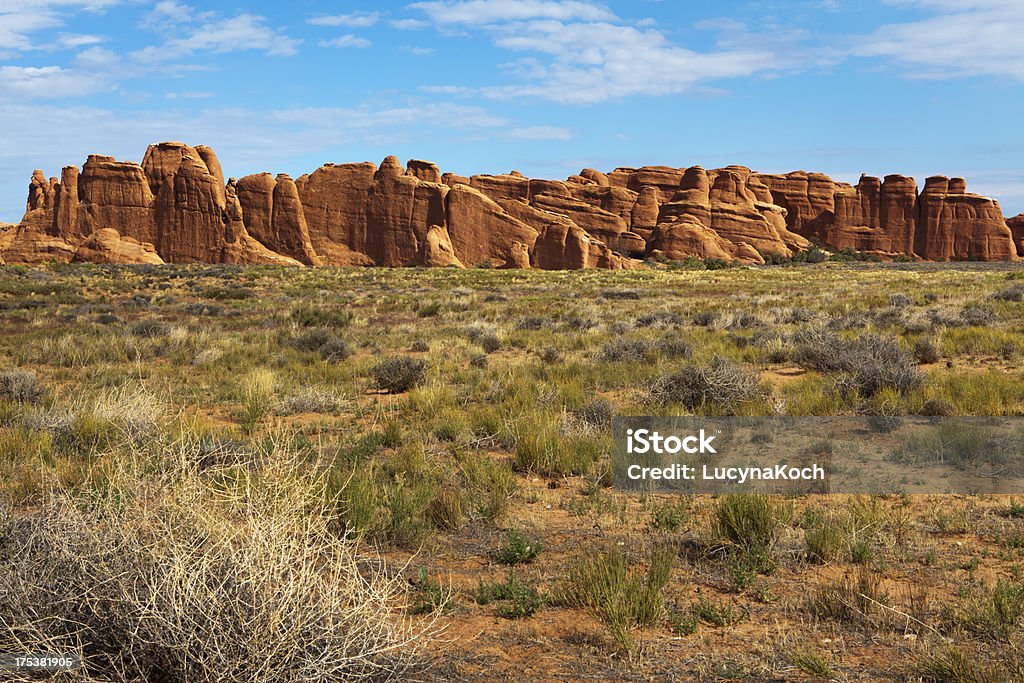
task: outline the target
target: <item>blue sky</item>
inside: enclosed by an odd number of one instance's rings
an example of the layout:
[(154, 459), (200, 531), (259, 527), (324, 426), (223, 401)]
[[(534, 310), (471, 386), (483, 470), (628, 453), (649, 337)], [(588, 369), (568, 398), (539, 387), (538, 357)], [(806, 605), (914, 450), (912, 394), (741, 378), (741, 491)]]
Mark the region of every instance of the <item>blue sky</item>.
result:
[(966, 175), (971, 190), (997, 197), (1008, 216), (1024, 211), (1024, 137), (1020, 121), (1024, 104), (1024, 2), (1009, 0), (744, 0), (733, 1), (429, 0), (414, 2), (255, 2), (244, 4), (179, 0), (0, 0), (0, 220), (17, 221), (23, 213), (27, 182), (34, 167), (56, 176), (64, 163), (82, 164), (90, 151), (139, 161), (149, 142), (172, 139), (213, 146), (229, 176), (265, 170), (300, 175), (325, 162), (426, 158), (455, 173), (520, 171), (532, 176), (563, 178), (587, 165), (601, 169), (646, 164), (723, 166), (737, 162), (761, 171), (816, 170), (850, 182), (862, 174)]

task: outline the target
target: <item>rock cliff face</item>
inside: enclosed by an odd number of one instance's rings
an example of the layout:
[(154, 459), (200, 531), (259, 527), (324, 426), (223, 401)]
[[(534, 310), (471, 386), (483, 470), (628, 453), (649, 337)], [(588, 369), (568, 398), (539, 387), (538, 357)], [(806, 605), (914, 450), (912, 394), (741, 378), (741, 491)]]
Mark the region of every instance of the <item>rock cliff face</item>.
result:
[(1011, 231), (1013, 242), (1019, 257), (1024, 257), (1024, 212), (1014, 217), (1007, 219), (1007, 224)]
[(964, 178), (929, 177), (920, 193), (914, 178), (891, 174), (882, 180), (865, 174), (855, 186), (833, 182), (826, 176), (799, 171), (784, 175), (764, 175), (759, 177), (770, 190), (775, 203), (787, 210), (786, 221), (790, 230), (815, 240), (830, 249), (851, 248), (884, 256), (909, 256), (929, 260), (1016, 260), (1022, 253), (1018, 248), (1022, 236), (1015, 238), (997, 203), (989, 198), (967, 192)]
[(64, 167), (59, 180), (36, 171), (30, 179), (25, 215), (19, 225), (0, 230), (0, 259), (7, 262), (78, 261), (112, 263), (215, 263), (400, 267), (409, 266), (567, 269), (632, 267), (643, 257), (723, 259), (762, 264), (767, 256), (791, 256), (816, 244), (831, 250), (850, 248), (886, 256), (902, 255), (935, 260), (1013, 260), (1024, 256), (1024, 215), (1005, 221), (996, 201), (967, 192), (963, 178), (929, 177), (920, 193), (914, 180), (903, 176), (865, 177), (854, 187), (817, 173), (759, 174), (739, 165), (713, 170), (659, 166), (616, 169), (608, 173), (588, 168), (564, 180), (530, 179), (518, 173), (464, 176), (443, 172), (432, 162), (388, 157), (378, 166), (372, 163), (328, 164), (300, 177), (262, 173), (228, 180), (211, 148), (166, 141), (149, 147), (140, 164), (92, 154), (82, 168)]

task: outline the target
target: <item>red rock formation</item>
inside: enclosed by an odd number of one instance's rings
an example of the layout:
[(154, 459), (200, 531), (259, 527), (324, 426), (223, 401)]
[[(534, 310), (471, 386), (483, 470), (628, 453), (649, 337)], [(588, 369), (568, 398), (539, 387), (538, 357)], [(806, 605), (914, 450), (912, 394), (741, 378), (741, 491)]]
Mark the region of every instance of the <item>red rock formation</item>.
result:
[(147, 243), (141, 243), (130, 237), (123, 237), (115, 230), (111, 228), (103, 228), (92, 233), (75, 251), (72, 262), (116, 264), (151, 264), (158, 265), (164, 263), (163, 259), (157, 254), (154, 245)]
[(757, 174), (756, 177), (769, 189), (773, 203), (785, 209), (787, 213), (787, 223), (789, 230), (805, 237), (823, 239), (822, 230), (832, 224), (835, 211), (835, 200), (836, 184), (825, 174), (798, 171), (783, 175), (771, 175)]
[(505, 174), (503, 175), (475, 175), (469, 178), (469, 185), (493, 200), (510, 199), (530, 200), (530, 181), (521, 175)]
[(532, 198), (532, 205), (546, 211), (567, 217), (584, 230), (603, 241), (616, 242), (619, 236), (628, 230), (628, 224), (622, 217), (595, 206), (585, 201), (566, 197), (557, 197), (549, 195), (538, 195)]
[(475, 266), (486, 261), (499, 267), (509, 261), (514, 243), (523, 243), (532, 246), (537, 238), (537, 230), (510, 215), (496, 202), (474, 188), (464, 185), (456, 185), (449, 190), (445, 199), (445, 211), (448, 229), (455, 252), (466, 266)]
[(631, 211), (631, 229), (635, 231), (652, 230), (657, 223), (659, 212), (659, 194), (657, 188), (650, 186), (645, 186), (641, 190)]
[(470, 180), (468, 177), (448, 172), (442, 174), (442, 183), (451, 187), (458, 184), (470, 185)]
[(962, 178), (947, 179), (944, 175), (927, 178), (925, 187), (919, 198), (920, 216), (915, 241), (915, 250), (923, 258), (931, 260), (973, 260), (1000, 261), (1017, 259), (1017, 251), (1011, 230), (1007, 225), (997, 202), (979, 195), (966, 193), (966, 185)]
[(610, 182), (608, 177), (606, 174), (591, 168), (584, 168), (579, 175), (583, 178), (601, 187), (610, 187)]
[(277, 183), (271, 174), (264, 172), (243, 177), (234, 182), (235, 193), (239, 202), (244, 223), (249, 234), (272, 249), (278, 239), (273, 227), (274, 191)]
[(329, 164), (321, 167), (309, 175), (300, 177), (296, 182), (303, 207), (313, 248), (326, 265), (349, 266), (361, 266), (374, 265), (373, 259), (368, 255), (367, 216), (370, 188), (374, 185), (375, 163), (366, 162), (340, 165)]
[(329, 164), (293, 181), (286, 175), (257, 174), (225, 183), (222, 167), (211, 148), (169, 141), (148, 147), (142, 165), (91, 155), (80, 173), (73, 165), (63, 169), (60, 181), (34, 172), (22, 223), (0, 235), (0, 257), (9, 261), (153, 259), (143, 246), (150, 242), (166, 262), (202, 262), (406, 266), (410, 265), (473, 266), (481, 263), (520, 268), (629, 267), (630, 261), (619, 254), (731, 259), (760, 264), (760, 253), (786, 255), (810, 247), (809, 237), (830, 249), (852, 248), (891, 256), (903, 254), (935, 259), (1016, 259), (1024, 250), (1024, 217), (1004, 222), (996, 202), (967, 192), (963, 179), (930, 178), (919, 198), (913, 178), (864, 176), (856, 187), (832, 181), (825, 175), (802, 172), (762, 176), (740, 165), (711, 170), (657, 166), (616, 169), (608, 174), (588, 168), (564, 181), (527, 178), (518, 172), (468, 177), (444, 173), (432, 162), (388, 157), (380, 164)]
[(121, 236), (131, 237), (142, 243), (158, 244), (159, 237), (154, 208), (154, 195), (143, 167), (133, 162), (120, 162), (109, 156), (90, 155), (78, 180), (79, 198), (77, 235), (88, 235), (101, 228), (115, 228)]
[(738, 244), (723, 238), (716, 232), (692, 216), (684, 215), (670, 218), (658, 224), (654, 229), (648, 243), (648, 254), (652, 256), (663, 256), (675, 260), (683, 260), (687, 258), (708, 259), (718, 259), (727, 261), (738, 260), (750, 263), (765, 263), (755, 248), (745, 243)]
[(563, 270), (589, 268), (622, 269), (623, 265), (622, 259), (612, 252), (607, 246), (591, 237), (587, 232), (571, 221), (561, 220), (550, 223), (538, 236), (532, 252), (531, 266), (547, 270)]
[(465, 267), (455, 254), (451, 239), (446, 228), (435, 225), (429, 228), (422, 243), (421, 248), (416, 260), (416, 265), (431, 267), (454, 267), (461, 268)]
[(80, 204), (79, 193), (79, 169), (75, 166), (67, 166), (62, 169), (61, 180), (55, 198), (56, 203), (55, 216), (55, 234), (70, 238), (80, 238), (84, 236), (79, 221), (79, 208)]
[(444, 198), (449, 189), (442, 185), (423, 181), (405, 174), (395, 157), (388, 157), (377, 171), (373, 185), (369, 188), (367, 213), (366, 238), (362, 251), (370, 257), (376, 265), (391, 267), (401, 267), (415, 264), (416, 257), (431, 225), (445, 225)]
[(1007, 219), (1007, 227), (1011, 230), (1012, 238), (1017, 250), (1017, 255), (1024, 258), (1024, 212), (1014, 217)]
[(407, 174), (424, 181), (438, 184), (442, 184), (442, 177), (437, 165), (432, 162), (420, 160), (409, 160), (407, 163)]

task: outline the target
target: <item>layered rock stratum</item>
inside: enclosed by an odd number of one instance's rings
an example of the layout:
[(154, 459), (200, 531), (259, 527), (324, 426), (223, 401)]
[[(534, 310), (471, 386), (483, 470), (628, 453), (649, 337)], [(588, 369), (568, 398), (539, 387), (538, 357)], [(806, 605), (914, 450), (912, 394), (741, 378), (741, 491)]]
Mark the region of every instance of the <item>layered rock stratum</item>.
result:
[(325, 165), (299, 178), (261, 173), (227, 180), (212, 148), (165, 141), (148, 147), (141, 164), (90, 154), (83, 167), (65, 166), (59, 179), (35, 170), (30, 180), (25, 216), (17, 226), (0, 226), (0, 263), (80, 262), (277, 264), (294, 266), (477, 267), (562, 269), (635, 267), (648, 257), (718, 259), (758, 264), (770, 257), (788, 257), (816, 247), (832, 250), (852, 249), (886, 258), (908, 257), (929, 260), (1016, 260), (1024, 256), (1024, 215), (1006, 220), (995, 200), (967, 192), (965, 179), (930, 176), (921, 189), (912, 178), (893, 174), (881, 179), (865, 175), (854, 187), (819, 173), (760, 174), (740, 165), (717, 169), (666, 167), (617, 168), (607, 173), (587, 168), (565, 180), (531, 179), (519, 173), (465, 176), (443, 172), (430, 161), (386, 157), (379, 166), (369, 162)]

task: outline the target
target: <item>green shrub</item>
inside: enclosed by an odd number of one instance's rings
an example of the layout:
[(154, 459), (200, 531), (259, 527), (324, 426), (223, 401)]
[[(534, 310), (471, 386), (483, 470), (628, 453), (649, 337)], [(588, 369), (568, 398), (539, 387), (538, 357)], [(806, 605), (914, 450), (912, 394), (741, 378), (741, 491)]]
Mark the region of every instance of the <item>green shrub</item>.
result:
[(498, 562), (508, 565), (513, 565), (533, 562), (543, 550), (543, 541), (538, 537), (527, 536), (516, 530), (509, 530), (504, 543), (495, 556)]
[(501, 602), (498, 611), (502, 617), (510, 619), (526, 618), (533, 615), (544, 604), (544, 599), (537, 587), (521, 581), (511, 569), (504, 583), (486, 583), (481, 579), (474, 594), (474, 598), (478, 605), (487, 605), (497, 601)]
[(305, 304), (300, 304), (292, 310), (289, 317), (295, 323), (303, 327), (318, 327), (337, 328), (346, 327), (351, 324), (353, 317), (352, 313), (346, 310)]
[(769, 569), (772, 565), (774, 548), (782, 530), (790, 521), (793, 513), (792, 506), (784, 503), (778, 502), (771, 495), (742, 493), (727, 495), (721, 498), (713, 509), (713, 532), (715, 536), (728, 542), (736, 547), (752, 561), (759, 570)]

